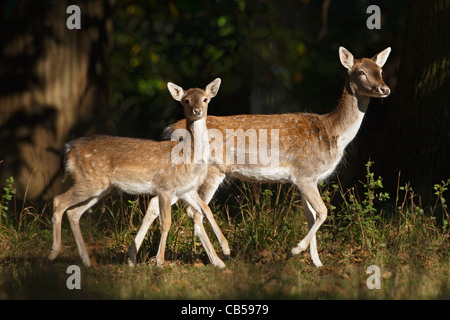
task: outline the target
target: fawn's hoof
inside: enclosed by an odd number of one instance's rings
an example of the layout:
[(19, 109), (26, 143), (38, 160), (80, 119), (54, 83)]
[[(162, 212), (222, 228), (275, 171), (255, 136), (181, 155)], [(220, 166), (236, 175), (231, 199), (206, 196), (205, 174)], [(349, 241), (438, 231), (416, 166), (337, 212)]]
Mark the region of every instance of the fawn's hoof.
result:
[(292, 254), (291, 250), (289, 250), (286, 255), (285, 261), (286, 259), (286, 261), (291, 259), (294, 255)]
[(131, 258), (128, 258), (127, 261), (127, 265), (131, 267), (135, 267), (136, 265), (136, 260)]
[(51, 251), (48, 256), (48, 259), (52, 261), (58, 256), (59, 252), (60, 251), (52, 250)]

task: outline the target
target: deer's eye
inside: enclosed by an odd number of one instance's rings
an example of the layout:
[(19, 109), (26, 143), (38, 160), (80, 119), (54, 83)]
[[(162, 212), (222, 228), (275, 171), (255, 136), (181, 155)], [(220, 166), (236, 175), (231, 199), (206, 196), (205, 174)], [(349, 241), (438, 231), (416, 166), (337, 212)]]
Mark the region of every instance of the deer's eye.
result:
[(189, 99), (185, 99), (185, 104), (190, 104), (190, 103)]
[(361, 70), (359, 72), (358, 70), (358, 75), (361, 76), (365, 76), (365, 72)]
[(205, 97), (203, 100), (204, 104), (205, 103), (207, 102), (207, 98)]

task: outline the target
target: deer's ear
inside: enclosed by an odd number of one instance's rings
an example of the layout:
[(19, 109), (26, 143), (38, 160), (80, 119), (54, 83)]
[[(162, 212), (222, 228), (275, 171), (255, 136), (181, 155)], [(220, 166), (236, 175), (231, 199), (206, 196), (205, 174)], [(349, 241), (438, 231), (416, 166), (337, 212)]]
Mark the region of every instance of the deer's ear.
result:
[(354, 63), (354, 58), (352, 54), (345, 48), (343, 47), (339, 47), (339, 54), (340, 60), (343, 66), (349, 70), (353, 67)]
[(348, 69), (349, 70), (351, 70), (353, 66), (354, 62), (353, 59), (353, 55), (348, 50), (343, 47), (339, 47), (339, 57), (341, 60), (342, 65)]
[(168, 85), (168, 89), (172, 96), (176, 101), (180, 101), (184, 94), (184, 90), (179, 86), (173, 83), (169, 82), (168, 81), (167, 87)]
[(386, 62), (391, 51), (391, 48), (389, 47), (379, 53), (373, 57), (372, 58), (372, 59), (380, 68), (384, 66), (385, 62)]
[(215, 97), (219, 90), (221, 82), (221, 80), (220, 78), (216, 78), (216, 79), (206, 86), (205, 92), (206, 92), (209, 97), (210, 98), (211, 98)]

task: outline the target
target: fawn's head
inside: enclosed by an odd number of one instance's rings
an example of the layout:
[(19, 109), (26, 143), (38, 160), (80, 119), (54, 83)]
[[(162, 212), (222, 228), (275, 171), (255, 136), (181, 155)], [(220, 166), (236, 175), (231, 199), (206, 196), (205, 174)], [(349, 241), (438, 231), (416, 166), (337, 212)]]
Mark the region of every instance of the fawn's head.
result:
[(353, 55), (346, 49), (340, 46), (339, 50), (339, 54), (341, 62), (348, 70), (349, 78), (349, 85), (354, 94), (372, 97), (376, 97), (381, 98), (386, 97), (390, 94), (390, 90), (383, 80), (382, 75), (382, 68), (386, 61), (390, 53), (391, 49), (390, 47), (382, 51), (370, 59), (366, 58), (358, 59), (354, 59)]
[(180, 101), (184, 108), (185, 116), (187, 120), (194, 121), (201, 119), (206, 117), (207, 113), (207, 109), (209, 101), (216, 95), (219, 89), (221, 83), (221, 79), (217, 78), (206, 86), (205, 90), (197, 88), (190, 89), (185, 91), (179, 86), (173, 83), (169, 82), (168, 84), (168, 88), (172, 96), (175, 100)]

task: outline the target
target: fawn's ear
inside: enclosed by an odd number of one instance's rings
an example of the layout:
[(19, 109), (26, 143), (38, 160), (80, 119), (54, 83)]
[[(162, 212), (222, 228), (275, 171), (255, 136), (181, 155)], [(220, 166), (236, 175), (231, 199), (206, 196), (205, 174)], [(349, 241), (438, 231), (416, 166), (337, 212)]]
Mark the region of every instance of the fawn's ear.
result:
[(173, 83), (169, 82), (168, 81), (167, 87), (168, 85), (168, 89), (172, 96), (176, 101), (180, 101), (184, 94), (184, 90), (179, 86)]
[(219, 90), (221, 82), (221, 80), (220, 78), (216, 78), (216, 79), (206, 86), (205, 92), (206, 92), (209, 97), (210, 98), (211, 98), (215, 97)]
[(391, 48), (389, 47), (387, 48), (371, 58), (380, 68), (384, 66), (385, 62), (386, 62), (391, 51)]
[(352, 54), (346, 49), (343, 47), (339, 47), (339, 54), (340, 60), (343, 66), (349, 70), (351, 70), (353, 66), (354, 62), (354, 58)]

